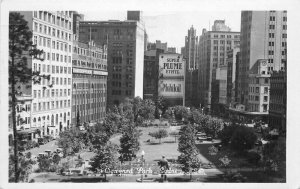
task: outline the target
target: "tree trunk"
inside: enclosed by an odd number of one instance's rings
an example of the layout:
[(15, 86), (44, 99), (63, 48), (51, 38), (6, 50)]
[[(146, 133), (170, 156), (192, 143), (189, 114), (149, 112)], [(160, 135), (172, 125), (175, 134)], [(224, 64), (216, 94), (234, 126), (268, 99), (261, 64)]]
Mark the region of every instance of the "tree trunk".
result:
[(192, 180), (192, 173), (190, 173), (190, 180)]
[(11, 92), (12, 102), (11, 106), (12, 110), (12, 118), (13, 128), (14, 146), (14, 159), (15, 179), (15, 183), (18, 183), (19, 179), (18, 166), (18, 148), (17, 137), (16, 120), (16, 105), (15, 82), (15, 78), (14, 69), (15, 71), (14, 62), (14, 56), (12, 56), (11, 66), (11, 72), (10, 72), (12, 80), (11, 83)]

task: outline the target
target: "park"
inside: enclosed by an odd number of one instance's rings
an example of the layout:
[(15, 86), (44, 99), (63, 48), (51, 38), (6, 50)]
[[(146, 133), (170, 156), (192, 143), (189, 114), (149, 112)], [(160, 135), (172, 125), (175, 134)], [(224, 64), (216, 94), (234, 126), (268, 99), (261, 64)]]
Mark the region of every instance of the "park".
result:
[[(179, 106), (158, 109), (156, 105), (151, 100), (131, 99), (108, 112), (105, 122), (82, 130), (75, 127), (60, 134), (59, 138), (24, 152), (24, 154), (30, 152), (31, 158), (36, 163), (31, 166), (31, 172), (27, 178), (33, 182), (162, 182), (162, 174), (159, 163), (164, 156), (169, 165), (164, 182), (274, 182), (274, 178), (282, 182), (282, 177), (277, 169), (283, 169), (279, 163), (281, 157), (276, 156), (278, 165), (274, 168), (272, 164), (268, 164), (271, 158), (275, 161), (273, 150), (279, 146), (265, 144), (265, 151), (262, 144), (256, 142), (261, 140), (262, 134), (255, 133), (253, 128), (234, 122), (225, 124), (222, 119), (203, 114), (201, 110), (187, 108)], [(48, 156), (40, 157), (41, 152), (49, 151)], [(164, 115), (155, 116), (156, 112)]]

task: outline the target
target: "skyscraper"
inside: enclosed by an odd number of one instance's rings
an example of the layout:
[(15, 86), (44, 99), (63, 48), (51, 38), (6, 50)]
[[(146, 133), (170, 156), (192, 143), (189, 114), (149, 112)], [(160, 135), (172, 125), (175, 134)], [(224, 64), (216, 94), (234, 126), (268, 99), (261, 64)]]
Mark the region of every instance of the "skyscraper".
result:
[[(263, 59), (267, 60), (267, 68), (266, 75), (270, 75), (274, 71), (284, 70), (286, 61), (287, 31), (287, 15), (286, 11), (242, 11), (241, 16), (241, 47), (240, 45), (241, 52), (240, 54), (241, 58), (239, 71), (238, 94), (240, 103), (245, 105), (246, 111), (257, 112), (268, 112), (268, 101), (264, 103), (260, 103), (256, 105), (250, 102), (253, 102), (252, 97), (254, 95), (254, 101), (260, 102), (258, 89), (258, 93), (254, 94), (250, 84), (249, 76), (253, 68), (257, 66), (257, 61)], [(267, 93), (265, 99), (267, 99), (269, 95), (269, 89), (266, 89)]]
[(204, 28), (200, 37), (199, 46), (199, 65), (198, 69), (199, 85), (198, 91), (199, 89), (200, 101), (201, 105), (206, 107), (210, 111), (213, 105), (217, 109), (219, 101), (219, 81), (215, 78), (217, 78), (217, 69), (221, 66), (226, 64), (227, 51), (231, 49), (240, 43), (240, 32), (232, 32), (230, 28), (225, 25), (225, 21), (220, 21), (216, 20), (213, 27), (213, 31), (208, 31)]
[(58, 136), (60, 132), (65, 130), (70, 126), (71, 120), (71, 94), (72, 86), (71, 82), (72, 78), (71, 68), (73, 36), (72, 32), (73, 12), (69, 11), (25, 11), (20, 12), (24, 17), (33, 33), (33, 43), (37, 45), (37, 48), (44, 51), (44, 61), (33, 59), (29, 60), (33, 71), (39, 71), (41, 74), (50, 75), (50, 80), (42, 79), (40, 84), (29, 83), (31, 89), (23, 94), (32, 95), (32, 117), (31, 126), (35, 128), (40, 128), (41, 136), (46, 135)]
[(86, 21), (80, 22), (80, 31), (79, 40), (84, 42), (92, 40), (98, 45), (108, 44), (108, 56), (107, 60), (108, 70), (108, 91), (107, 95), (108, 101), (108, 105), (119, 104), (127, 97), (132, 98), (138, 96), (143, 97), (143, 76), (144, 54), (144, 38), (145, 30), (142, 18), (141, 12), (137, 11), (128, 11), (127, 16), (127, 20), (123, 21)]
[(185, 95), (186, 105), (189, 106), (198, 106), (197, 95), (198, 94), (197, 89), (197, 83), (198, 79), (195, 80), (195, 77), (198, 78), (197, 73), (198, 73), (197, 68), (198, 70), (198, 38), (196, 35), (196, 31), (192, 25), (191, 27), (188, 31), (188, 35), (186, 36), (185, 37), (185, 46), (184, 50), (185, 50), (184, 54), (183, 54), (186, 61), (186, 65), (185, 76), (186, 76), (185, 83), (185, 91), (186, 91)]

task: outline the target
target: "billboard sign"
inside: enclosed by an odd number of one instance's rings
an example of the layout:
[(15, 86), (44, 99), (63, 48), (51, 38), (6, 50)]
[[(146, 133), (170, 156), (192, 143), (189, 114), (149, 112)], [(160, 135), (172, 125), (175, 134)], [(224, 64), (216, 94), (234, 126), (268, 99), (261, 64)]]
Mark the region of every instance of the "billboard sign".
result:
[(159, 96), (163, 96), (167, 98), (183, 98), (184, 94), (184, 77), (185, 61), (183, 60), (183, 56), (179, 54), (163, 53), (159, 55), (159, 75), (158, 94)]

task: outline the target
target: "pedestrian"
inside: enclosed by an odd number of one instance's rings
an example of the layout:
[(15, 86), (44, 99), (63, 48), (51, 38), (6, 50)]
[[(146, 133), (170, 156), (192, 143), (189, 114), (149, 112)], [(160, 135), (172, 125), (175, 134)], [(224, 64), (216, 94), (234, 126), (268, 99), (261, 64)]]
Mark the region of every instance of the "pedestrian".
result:
[(167, 180), (166, 171), (167, 170), (169, 170), (169, 167), (168, 162), (165, 158), (165, 156), (162, 156), (162, 158), (158, 163), (160, 167), (161, 176), (162, 182)]

